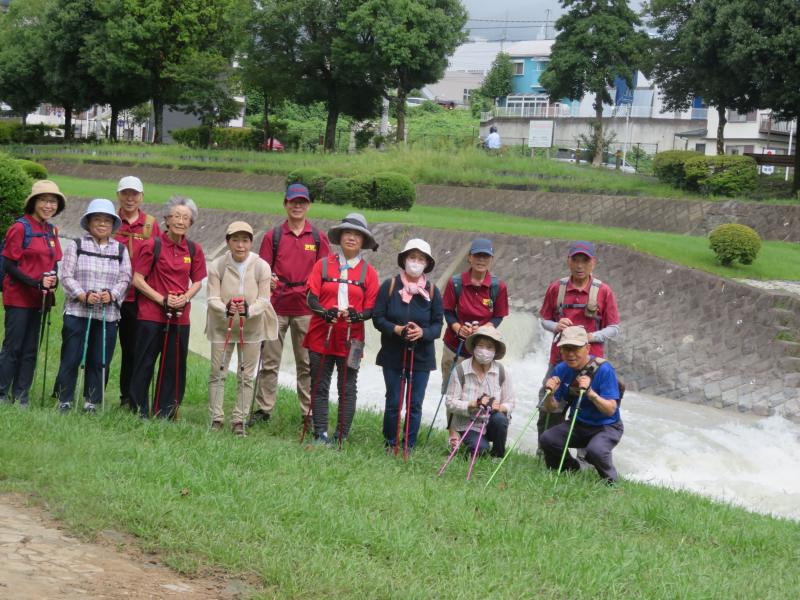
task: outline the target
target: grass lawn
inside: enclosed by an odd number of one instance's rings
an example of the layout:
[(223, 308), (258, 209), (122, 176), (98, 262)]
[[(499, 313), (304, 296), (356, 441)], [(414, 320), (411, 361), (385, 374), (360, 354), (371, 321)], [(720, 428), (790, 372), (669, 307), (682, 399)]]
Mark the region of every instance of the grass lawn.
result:
[[(723, 267), (717, 263), (705, 237), (601, 227), (593, 225), (533, 219), (490, 212), (416, 205), (409, 212), (389, 211), (363, 211), (370, 222), (395, 222), (416, 226), (490, 234), (504, 234), (567, 240), (583, 239), (620, 245), (673, 262), (726, 277), (768, 280), (800, 280), (800, 244), (772, 241), (765, 241), (755, 264)], [(283, 215), (282, 196), (276, 193), (264, 193), (208, 188), (147, 184), (146, 199), (150, 202), (160, 202), (176, 192), (191, 195), (202, 209), (209, 208)], [(66, 194), (87, 197), (107, 197), (114, 192), (116, 181), (88, 180), (66, 177), (57, 177), (58, 184)], [(312, 208), (312, 218), (339, 219), (353, 207), (318, 204)]]
[[(464, 481), (466, 463), (457, 459), (440, 479), (435, 473), (445, 458), (441, 434), (405, 464), (381, 451), (380, 415), (358, 412), (351, 439), (342, 452), (298, 445), (300, 418), (295, 396), (283, 389), (272, 422), (243, 439), (208, 429), (206, 410), (208, 363), (195, 355), (190, 356), (186, 398), (179, 423), (146, 422), (116, 410), (116, 360), (108, 393), (111, 408), (101, 416), (58, 415), (54, 409), (0, 407), (0, 490), (24, 492), (43, 502), (74, 531), (89, 536), (106, 528), (132, 533), (144, 549), (159, 552), (170, 566), (187, 573), (218, 569), (259, 581), (258, 598), (410, 598), (792, 598), (800, 587), (800, 524), (753, 514), (690, 494), (624, 481), (616, 488), (605, 487), (591, 473), (563, 477), (554, 492), (554, 477), (534, 457), (514, 455), (488, 490), (483, 487), (495, 465), (487, 460), (478, 462), (471, 484)], [(61, 317), (54, 315), (50, 348), (57, 348)], [(52, 382), (58, 361), (51, 355), (48, 381)], [(227, 411), (235, 391), (229, 385)]]

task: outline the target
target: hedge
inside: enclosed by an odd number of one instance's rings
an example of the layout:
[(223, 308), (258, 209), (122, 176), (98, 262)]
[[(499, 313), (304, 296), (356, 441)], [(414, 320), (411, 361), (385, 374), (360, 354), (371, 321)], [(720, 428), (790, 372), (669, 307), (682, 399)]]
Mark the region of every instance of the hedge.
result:
[(325, 186), (322, 201), (331, 204), (342, 205), (352, 203), (355, 193), (355, 183), (352, 179), (346, 178), (333, 178), (328, 181)]
[(677, 188), (685, 188), (685, 174), (684, 165), (687, 160), (697, 158), (703, 158), (702, 154), (694, 151), (682, 150), (673, 150), (657, 153), (653, 161), (653, 174), (662, 182)]
[(730, 265), (734, 260), (738, 260), (741, 264), (748, 265), (754, 261), (761, 247), (761, 240), (756, 231), (746, 225), (738, 224), (724, 224), (715, 228), (709, 235), (710, 248), (714, 251), (720, 263), (725, 266)]
[(48, 179), (48, 173), (45, 167), (38, 163), (29, 160), (19, 159), (16, 162), (27, 174), (31, 178), (35, 180)]
[(301, 183), (307, 187), (312, 201), (324, 201), (324, 190), (328, 181), (333, 177), (317, 169), (309, 167), (303, 167), (290, 172), (286, 180), (287, 186), (293, 183)]
[(27, 125), (23, 128), (22, 124), (18, 122), (0, 121), (0, 144), (11, 144), (9, 143), (27, 144), (63, 143), (63, 137), (59, 137), (50, 134), (60, 129), (53, 126), (42, 124)]
[(751, 191), (757, 187), (758, 181), (758, 172), (755, 160), (751, 157), (736, 155), (720, 155), (716, 156), (701, 156), (688, 159), (684, 164), (685, 178), (685, 185), (688, 189), (697, 190), (705, 194), (724, 196), (738, 196)]
[(410, 210), (414, 203), (416, 197), (415, 188), (409, 177), (399, 173), (385, 172), (375, 174), (375, 189), (376, 191), (371, 208), (382, 210), (402, 210), (406, 211)]
[(24, 200), (31, 191), (32, 181), (14, 158), (0, 152), (0, 232), (4, 235), (15, 219), (23, 214), (24, 206)]
[[(208, 145), (223, 149), (257, 149), (264, 136), (261, 131), (250, 128), (212, 128)], [(194, 148), (206, 148), (206, 138), (209, 129), (202, 127), (193, 127), (169, 131), (175, 142)]]

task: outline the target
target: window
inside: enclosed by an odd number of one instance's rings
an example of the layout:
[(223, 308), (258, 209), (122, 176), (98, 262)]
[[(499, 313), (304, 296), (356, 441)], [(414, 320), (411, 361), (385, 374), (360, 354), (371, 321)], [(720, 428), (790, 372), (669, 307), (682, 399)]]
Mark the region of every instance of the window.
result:
[(515, 61), (511, 64), (513, 64), (513, 75), (516, 76), (520, 76), (524, 75), (524, 61)]
[(466, 105), (470, 105), (471, 101), (471, 95), (474, 90), (468, 89), (464, 89), (463, 92), (463, 104)]
[(754, 145), (744, 145), (743, 148), (743, 153), (753, 153), (754, 151)]
[(706, 144), (704, 143), (696, 143), (695, 146), (695, 151), (703, 153), (705, 153), (706, 148)]
[(731, 123), (755, 122), (757, 117), (757, 111), (752, 111), (745, 114), (740, 113), (734, 110), (727, 110), (727, 121)]
[(534, 67), (536, 71), (541, 72), (545, 70), (548, 64), (548, 61), (534, 61)]

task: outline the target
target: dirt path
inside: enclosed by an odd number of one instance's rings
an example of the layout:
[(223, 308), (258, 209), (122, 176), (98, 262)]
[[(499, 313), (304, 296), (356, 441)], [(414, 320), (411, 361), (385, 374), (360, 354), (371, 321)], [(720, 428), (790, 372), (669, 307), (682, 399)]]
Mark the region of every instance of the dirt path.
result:
[[(26, 505), (24, 497), (0, 494), (0, 598), (13, 598), (17, 600), (117, 599), (122, 598), (149, 599), (175, 598), (196, 600), (245, 598), (248, 594), (245, 586), (237, 582), (211, 578), (191, 579), (181, 576), (159, 564), (156, 559), (133, 550), (125, 537), (115, 532), (102, 532), (97, 543), (85, 543), (69, 535), (43, 511)], [(123, 543), (126, 547), (124, 553), (116, 549)]]

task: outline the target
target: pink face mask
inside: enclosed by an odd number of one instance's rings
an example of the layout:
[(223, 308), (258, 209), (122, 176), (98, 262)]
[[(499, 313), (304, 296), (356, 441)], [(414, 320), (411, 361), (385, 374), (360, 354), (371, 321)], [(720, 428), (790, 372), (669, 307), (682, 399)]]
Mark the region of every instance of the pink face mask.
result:
[(418, 261), (410, 259), (405, 260), (405, 271), (409, 276), (414, 277), (419, 277), (423, 273), (426, 266), (425, 262)]
[(474, 349), (473, 356), (478, 363), (483, 365), (491, 363), (495, 356), (495, 350), (491, 350), (486, 348), (479, 347)]

